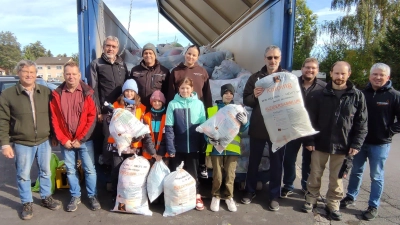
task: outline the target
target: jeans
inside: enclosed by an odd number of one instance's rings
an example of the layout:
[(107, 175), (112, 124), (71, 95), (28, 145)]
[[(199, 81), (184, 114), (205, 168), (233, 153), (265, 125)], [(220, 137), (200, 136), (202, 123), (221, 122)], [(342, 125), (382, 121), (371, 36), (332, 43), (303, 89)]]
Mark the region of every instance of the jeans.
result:
[[(296, 177), (296, 161), (298, 152), (302, 144), (302, 139), (297, 139), (293, 140), (286, 144), (285, 154), (284, 159), (284, 171), (283, 180), (284, 188), (291, 191), (295, 188), (293, 184)], [(307, 150), (303, 145), (302, 152), (302, 165), (301, 169), (302, 173), (301, 184), (303, 190), (307, 190), (307, 180), (310, 172), (311, 156), (311, 151)]]
[(89, 198), (96, 195), (96, 183), (97, 177), (94, 165), (95, 164), (94, 157), (94, 152), (93, 141), (90, 140), (81, 144), (82, 145), (78, 148), (67, 149), (61, 145), (61, 152), (64, 158), (64, 161), (67, 168), (67, 176), (70, 188), (70, 192), (73, 197), (81, 197), (81, 190), (79, 180), (79, 176), (77, 166), (78, 154), (80, 156), (82, 163), (82, 167), (84, 171), (86, 187), (87, 193)]
[(272, 151), (272, 144), (269, 140), (265, 139), (259, 139), (250, 137), (250, 154), (249, 159), (248, 170), (246, 176), (245, 192), (255, 193), (257, 181), (257, 174), (260, 163), (265, 146), (268, 144), (269, 148), (270, 169), (269, 171), (270, 175), (269, 188), (269, 199), (272, 200), (278, 198), (280, 195), (282, 179), (283, 161), (285, 150), (283, 147), (274, 153)]
[(361, 150), (354, 158), (353, 162), (353, 166), (350, 177), (349, 182), (347, 196), (348, 196), (355, 200), (359, 193), (359, 191), (362, 181), (362, 177), (365, 167), (367, 158), (369, 163), (370, 169), (371, 187), (369, 200), (368, 205), (373, 207), (378, 208), (380, 204), (380, 199), (383, 191), (384, 183), (384, 165), (388, 156), (390, 149), (390, 144), (374, 145), (368, 144), (364, 144), (361, 149)]
[(15, 163), (17, 174), (17, 179), (18, 189), (20, 197), (22, 204), (33, 202), (31, 189), (31, 185), (30, 174), (32, 165), (35, 158), (37, 159), (37, 165), (39, 169), (39, 173), (38, 175), (40, 184), (40, 188), (39, 192), (42, 199), (51, 195), (51, 171), (50, 167), (51, 151), (51, 147), (48, 140), (36, 146), (27, 146), (15, 143), (14, 145), (15, 155)]

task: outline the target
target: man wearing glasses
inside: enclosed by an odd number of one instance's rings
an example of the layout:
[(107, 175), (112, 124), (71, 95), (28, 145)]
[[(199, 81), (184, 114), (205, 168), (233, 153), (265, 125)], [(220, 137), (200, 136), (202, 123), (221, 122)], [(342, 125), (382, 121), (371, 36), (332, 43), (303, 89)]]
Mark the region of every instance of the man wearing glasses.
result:
[[(294, 185), (293, 184), (296, 177), (296, 161), (298, 152), (302, 143), (302, 138), (296, 140), (290, 141), (286, 146), (285, 150), (284, 163), (283, 162), (284, 169), (283, 182), (284, 186), (281, 191), (281, 197), (285, 198), (292, 194), (294, 189)], [(326, 86), (325, 82), (316, 78), (319, 71), (319, 64), (317, 59), (313, 58), (307, 58), (304, 62), (301, 69), (303, 75), (299, 77), (299, 83), (301, 87), (303, 99), (306, 104), (306, 98), (310, 98), (310, 93), (314, 91), (321, 91)], [(311, 152), (304, 148), (303, 145), (302, 152), (302, 175), (301, 182), (302, 190), (305, 194), (307, 191), (307, 180), (310, 172), (311, 156)]]
[(250, 76), (246, 84), (243, 95), (243, 101), (245, 105), (253, 108), (253, 109), (250, 119), (249, 131), (248, 131), (250, 138), (250, 152), (248, 168), (246, 179), (245, 192), (241, 201), (244, 204), (249, 204), (256, 195), (255, 193), (257, 181), (257, 173), (264, 149), (267, 143), (269, 148), (270, 166), (269, 197), (269, 208), (271, 211), (275, 211), (279, 210), (279, 204), (277, 200), (279, 198), (281, 189), (282, 167), (284, 152), (283, 150), (279, 150), (274, 153), (272, 151), (272, 145), (265, 125), (262, 121), (263, 121), (259, 103), (257, 98), (263, 93), (264, 89), (260, 87), (255, 87), (256, 81), (274, 73), (285, 71), (280, 67), (281, 57), (281, 51), (279, 47), (272, 45), (266, 48), (264, 56), (265, 66), (258, 72)]

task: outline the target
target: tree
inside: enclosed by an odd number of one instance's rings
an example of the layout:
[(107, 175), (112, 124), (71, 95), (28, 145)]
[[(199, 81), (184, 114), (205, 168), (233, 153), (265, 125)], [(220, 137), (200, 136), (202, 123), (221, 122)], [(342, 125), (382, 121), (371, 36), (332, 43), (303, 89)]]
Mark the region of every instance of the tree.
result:
[(35, 43), (31, 43), (23, 48), (23, 52), (24, 58), (30, 60), (35, 61), (37, 58), (41, 57), (45, 57), (47, 56), (47, 52), (40, 41), (36, 41)]
[(55, 57), (67, 57), (67, 54), (65, 53), (63, 54), (59, 54)]
[(302, 64), (306, 58), (310, 57), (310, 53), (316, 41), (317, 33), (317, 15), (312, 12), (307, 6), (305, 0), (297, 0), (296, 3), (295, 28), (294, 46), (294, 50), (293, 69), (301, 69)]
[(16, 65), (21, 59), (21, 53), (20, 44), (17, 40), (16, 36), (12, 33), (8, 31), (5, 32), (1, 31), (0, 34), (0, 67), (6, 69), (8, 75), (10, 73)]
[(393, 18), (392, 22), (393, 26), (388, 28), (388, 29), (383, 40), (379, 43), (379, 47), (374, 53), (376, 57), (377, 61), (385, 63), (391, 67), (391, 79), (395, 88), (398, 89), (400, 88), (400, 30), (400, 16), (399, 19)]
[(79, 53), (73, 53), (71, 57), (72, 57), (73, 61), (75, 61), (79, 66)]
[(53, 57), (53, 55), (49, 49), (46, 54), (47, 54), (47, 57)]

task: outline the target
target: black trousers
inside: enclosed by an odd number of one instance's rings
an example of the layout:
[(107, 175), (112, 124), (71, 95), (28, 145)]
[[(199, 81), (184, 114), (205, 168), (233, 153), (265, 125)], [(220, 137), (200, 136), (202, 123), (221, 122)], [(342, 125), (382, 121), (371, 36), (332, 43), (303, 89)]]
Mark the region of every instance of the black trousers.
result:
[(176, 171), (176, 168), (182, 163), (180, 162), (184, 162), (184, 168), (196, 181), (196, 193), (200, 194), (199, 193), (199, 188), (198, 173), (199, 159), (199, 155), (197, 152), (191, 153), (181, 153), (177, 152), (174, 157), (168, 159), (170, 159), (169, 163), (169, 167), (171, 172)]
[(112, 166), (111, 177), (112, 191), (112, 195), (114, 199), (117, 195), (117, 189), (119, 173), (120, 168), (124, 160), (128, 158), (133, 156), (133, 154), (121, 154), (121, 156), (119, 156), (117, 152), (110, 152), (112, 156)]

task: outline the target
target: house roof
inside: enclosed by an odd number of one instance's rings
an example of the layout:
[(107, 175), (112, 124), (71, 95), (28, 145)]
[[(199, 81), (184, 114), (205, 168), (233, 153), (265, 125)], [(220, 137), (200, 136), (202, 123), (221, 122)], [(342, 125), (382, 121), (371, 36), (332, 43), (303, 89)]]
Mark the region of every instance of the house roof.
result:
[(40, 57), (34, 62), (38, 65), (63, 65), (72, 59), (72, 57)]

